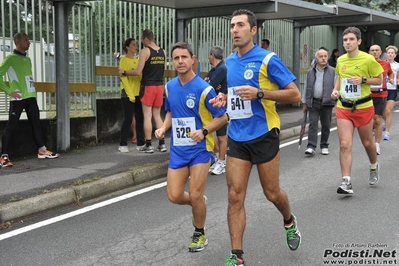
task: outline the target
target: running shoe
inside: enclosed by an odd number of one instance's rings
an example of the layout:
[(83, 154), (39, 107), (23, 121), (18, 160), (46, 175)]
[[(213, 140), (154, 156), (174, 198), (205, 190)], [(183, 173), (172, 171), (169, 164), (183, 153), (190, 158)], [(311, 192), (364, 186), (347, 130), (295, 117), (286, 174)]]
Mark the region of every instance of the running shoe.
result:
[(232, 253), (229, 257), (228, 256), (224, 262), (224, 266), (245, 266), (245, 263), (243, 259), (242, 258), (238, 258), (237, 255), (233, 254)]
[(134, 144), (138, 143), (137, 142), (137, 138), (136, 137), (132, 137), (131, 143), (132, 142)]
[(129, 151), (128, 147), (126, 146), (119, 146), (118, 150), (123, 153), (128, 153)]
[(147, 153), (154, 153), (154, 147), (152, 146), (148, 146), (144, 145), (140, 147), (139, 150), (140, 152)]
[(371, 185), (375, 185), (379, 180), (379, 165), (378, 163), (375, 169), (370, 169), (369, 184)]
[[(192, 216), (192, 224), (195, 228), (196, 226), (194, 216)], [(203, 197), (205, 204), (207, 203), (207, 198), (204, 194)]]
[(218, 160), (215, 167), (214, 168), (211, 173), (213, 175), (218, 175), (222, 174), (226, 172), (226, 166), (225, 162), (223, 162), (219, 160)]
[(8, 154), (5, 154), (1, 155), (0, 159), (1, 167), (9, 167), (13, 166), (13, 164), (10, 160), (8, 156)]
[(375, 143), (376, 145), (376, 151), (377, 155), (380, 155), (381, 153), (381, 148), (379, 143)]
[(136, 146), (136, 150), (140, 151), (142, 148), (146, 146), (145, 144), (141, 146), (137, 145), (139, 146)]
[(43, 151), (38, 150), (38, 157), (39, 159), (48, 158), (52, 159), (54, 158), (58, 158), (59, 156), (59, 154), (57, 153), (55, 153), (46, 149), (47, 150)]
[(157, 147), (157, 151), (162, 152), (166, 152), (167, 150), (166, 145), (164, 144), (162, 144)]
[(292, 213), (293, 219), (293, 223), (289, 226), (284, 226), (287, 240), (287, 244), (290, 249), (290, 250), (294, 251), (298, 249), (300, 247), (301, 243), (301, 235), (297, 225), (297, 219), (295, 215), (293, 214)]
[(329, 153), (329, 149), (327, 148), (322, 148), (321, 150), (321, 154), (324, 155), (328, 155)]
[(216, 156), (215, 162), (210, 166), (209, 171), (210, 172), (212, 172), (214, 168), (215, 168), (218, 161), (218, 159)]
[(203, 250), (208, 243), (208, 240), (206, 235), (199, 232), (194, 231), (192, 238), (192, 242), (189, 244), (188, 248), (190, 252), (199, 252)]
[(312, 148), (308, 148), (305, 150), (305, 154), (308, 155), (314, 155), (315, 154), (315, 150)]
[(389, 141), (390, 139), (390, 133), (386, 131), (385, 132), (383, 138), (383, 140), (385, 140)]
[(353, 194), (353, 191), (352, 186), (350, 181), (346, 179), (342, 179), (341, 185), (338, 187), (337, 192), (339, 194)]

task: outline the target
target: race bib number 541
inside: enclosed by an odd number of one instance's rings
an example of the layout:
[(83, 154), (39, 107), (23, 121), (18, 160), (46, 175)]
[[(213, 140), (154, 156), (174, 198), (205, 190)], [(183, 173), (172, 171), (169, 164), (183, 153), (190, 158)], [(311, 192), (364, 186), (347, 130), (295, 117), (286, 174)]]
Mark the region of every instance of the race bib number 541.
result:
[(248, 118), (252, 116), (253, 114), (250, 100), (243, 101), (236, 92), (237, 87), (229, 87), (228, 90), (227, 109), (230, 119), (239, 119)]

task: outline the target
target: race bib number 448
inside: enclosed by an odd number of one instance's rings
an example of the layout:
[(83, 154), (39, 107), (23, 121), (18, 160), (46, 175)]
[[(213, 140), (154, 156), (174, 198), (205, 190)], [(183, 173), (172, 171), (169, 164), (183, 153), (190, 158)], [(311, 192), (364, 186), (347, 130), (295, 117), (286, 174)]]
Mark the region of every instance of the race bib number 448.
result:
[(347, 78), (343, 79), (342, 80), (341, 85), (341, 89), (343, 98), (360, 98), (361, 96), (361, 85), (355, 85), (350, 83)]

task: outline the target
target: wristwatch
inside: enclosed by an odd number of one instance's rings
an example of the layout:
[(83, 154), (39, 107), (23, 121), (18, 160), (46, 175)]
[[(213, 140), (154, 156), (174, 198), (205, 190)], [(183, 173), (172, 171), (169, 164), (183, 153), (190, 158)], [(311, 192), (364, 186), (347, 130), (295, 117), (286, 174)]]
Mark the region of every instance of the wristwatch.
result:
[(204, 128), (201, 129), (204, 136), (204, 137), (208, 135), (208, 130)]
[(367, 77), (362, 77), (362, 82), (363, 84), (367, 82)]
[(262, 99), (264, 95), (264, 93), (262, 89), (259, 89), (257, 94), (257, 98), (260, 99)]
[(124, 70), (122, 74), (122, 75), (126, 76), (126, 70)]

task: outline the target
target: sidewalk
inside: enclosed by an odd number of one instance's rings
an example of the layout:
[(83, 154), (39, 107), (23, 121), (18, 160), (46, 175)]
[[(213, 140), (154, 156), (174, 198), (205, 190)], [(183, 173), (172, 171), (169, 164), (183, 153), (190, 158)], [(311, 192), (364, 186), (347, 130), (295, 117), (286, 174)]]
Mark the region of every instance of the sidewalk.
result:
[[(163, 153), (155, 151), (153, 155), (138, 152), (133, 144), (129, 144), (130, 153), (119, 153), (118, 148), (118, 143), (104, 144), (79, 150), (72, 150), (67, 153), (62, 153), (59, 159), (38, 159), (34, 153), (31, 158), (11, 158), (14, 166), (0, 169), (0, 179), (2, 184), (0, 190), (0, 223), (21, 218), (43, 211), (58, 207), (81, 202), (140, 184), (149, 181), (165, 177), (169, 158), (169, 152)], [(281, 139), (285, 140), (298, 136), (303, 115), (302, 109), (298, 107), (285, 107), (278, 110), (281, 120)], [(152, 145), (157, 146), (158, 141), (154, 140)], [(165, 139), (168, 148), (170, 139)], [(335, 123), (335, 117), (332, 122)]]

